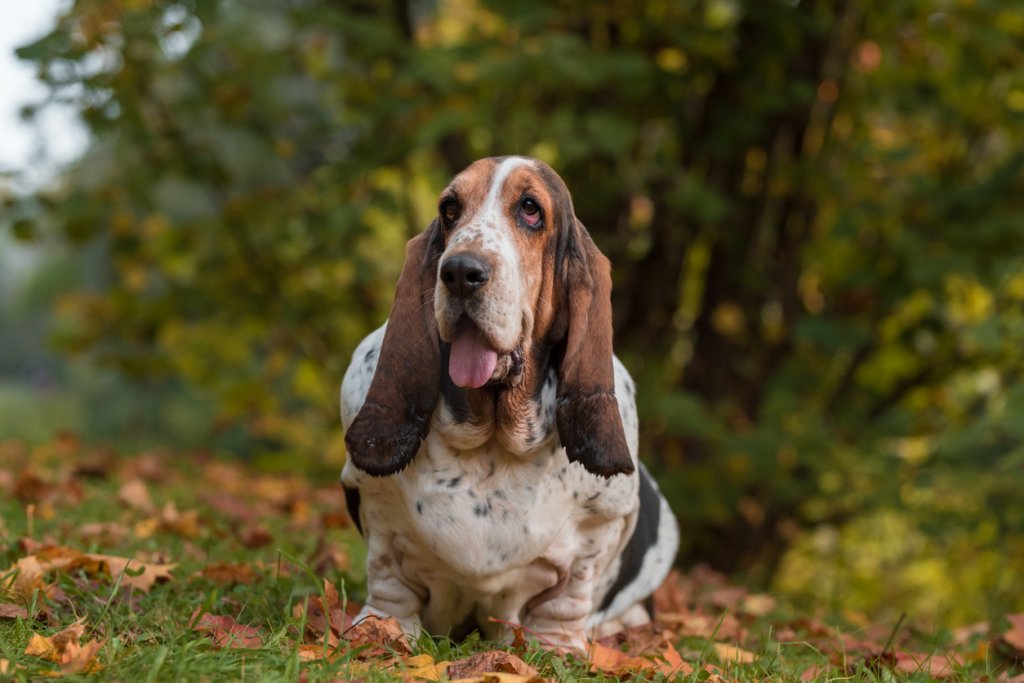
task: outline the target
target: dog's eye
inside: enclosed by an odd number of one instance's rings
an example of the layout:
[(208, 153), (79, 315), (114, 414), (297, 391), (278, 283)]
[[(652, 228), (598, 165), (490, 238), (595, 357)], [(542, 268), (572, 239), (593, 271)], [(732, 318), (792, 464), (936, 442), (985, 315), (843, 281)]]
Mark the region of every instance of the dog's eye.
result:
[(457, 201), (454, 198), (450, 197), (443, 200), (439, 207), (439, 212), (446, 224), (451, 225), (458, 217), (460, 212), (460, 208)]
[(519, 207), (519, 216), (530, 228), (536, 228), (541, 226), (543, 218), (541, 208), (537, 201), (528, 197), (521, 200)]

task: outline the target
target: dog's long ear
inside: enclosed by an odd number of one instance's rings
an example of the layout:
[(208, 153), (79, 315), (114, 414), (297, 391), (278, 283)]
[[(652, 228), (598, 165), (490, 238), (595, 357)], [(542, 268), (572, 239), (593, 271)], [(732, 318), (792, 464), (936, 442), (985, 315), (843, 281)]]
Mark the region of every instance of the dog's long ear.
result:
[(434, 316), (433, 300), (438, 257), (440, 253), (440, 231), (436, 220), (428, 229), (408, 242), (405, 262), (399, 281), (373, 378), (364, 402), (345, 435), (347, 454), (355, 466), (374, 476), (390, 475), (400, 471), (412, 461), (428, 431), (431, 417), (438, 397), (440, 368), (439, 339)]
[(612, 335), (610, 262), (598, 249), (581, 223), (573, 217), (570, 224), (563, 227), (567, 234), (563, 235), (559, 254), (565, 310), (568, 318), (564, 354), (560, 362), (556, 417), (559, 436), (570, 461), (579, 462), (590, 472), (604, 477), (633, 473), (634, 467), (627, 446), (614, 390)]

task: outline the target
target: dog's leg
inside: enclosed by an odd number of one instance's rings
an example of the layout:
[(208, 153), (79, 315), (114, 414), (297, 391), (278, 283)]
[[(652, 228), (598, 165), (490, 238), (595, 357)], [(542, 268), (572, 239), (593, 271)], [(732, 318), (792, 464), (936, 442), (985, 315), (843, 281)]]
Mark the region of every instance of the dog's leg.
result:
[(367, 566), (368, 584), (368, 595), (366, 603), (356, 618), (357, 622), (371, 615), (396, 618), (405, 633), (415, 638), (422, 632), (421, 614), (426, 596), (426, 590), (414, 586), (402, 576), (399, 564), (389, 546), (384, 548), (370, 540)]
[(575, 563), (565, 588), (556, 595), (533, 607), (527, 615), (523, 625), (544, 645), (586, 651), (587, 647), (585, 633), (588, 618), (594, 608), (593, 595), (595, 586), (596, 568), (592, 561), (580, 560)]

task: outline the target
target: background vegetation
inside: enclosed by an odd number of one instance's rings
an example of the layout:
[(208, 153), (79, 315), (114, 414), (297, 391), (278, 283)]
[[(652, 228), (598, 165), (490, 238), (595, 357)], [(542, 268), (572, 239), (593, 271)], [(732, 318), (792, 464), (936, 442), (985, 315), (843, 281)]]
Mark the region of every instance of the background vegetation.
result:
[(427, 224), (446, 179), (478, 156), (515, 153), (536, 155), (553, 165), (574, 192), (577, 213), (615, 264), (616, 348), (641, 385), (642, 455), (655, 467), (684, 527), (681, 564), (704, 561), (833, 610), (908, 611), (914, 619), (956, 623), (1024, 607), (1024, 383), (1024, 6), (997, 0), (835, 0), (537, 1), (73, 0), (47, 36), (19, 50), (51, 88), (51, 99), (76, 106), (93, 140), (86, 154), (50, 186), (32, 193), (4, 193), (0, 251), (20, 241), (41, 254), (28, 272), (0, 271), (0, 436), (38, 437), (67, 425), (96, 440), (221, 449), (272, 466), (335, 472), (343, 459), (336, 390), (354, 344), (386, 316), (405, 240)]

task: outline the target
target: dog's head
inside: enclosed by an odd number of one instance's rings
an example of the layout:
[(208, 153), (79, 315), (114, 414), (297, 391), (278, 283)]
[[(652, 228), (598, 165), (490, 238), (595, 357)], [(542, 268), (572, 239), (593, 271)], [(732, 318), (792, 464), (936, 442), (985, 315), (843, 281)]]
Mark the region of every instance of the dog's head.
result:
[(481, 159), (456, 176), (439, 196), (438, 215), (425, 232), (410, 241), (374, 377), (365, 402), (345, 436), (350, 458), (357, 467), (377, 476), (396, 473), (412, 460), (427, 432), (443, 375), (462, 391), (501, 391), (520, 382), (524, 373), (543, 377), (543, 372), (530, 372), (529, 363), (552, 362), (558, 374), (557, 431), (570, 460), (580, 462), (590, 471), (605, 477), (633, 471), (614, 394), (609, 264), (575, 216), (569, 191), (555, 172), (541, 161), (523, 157)]

